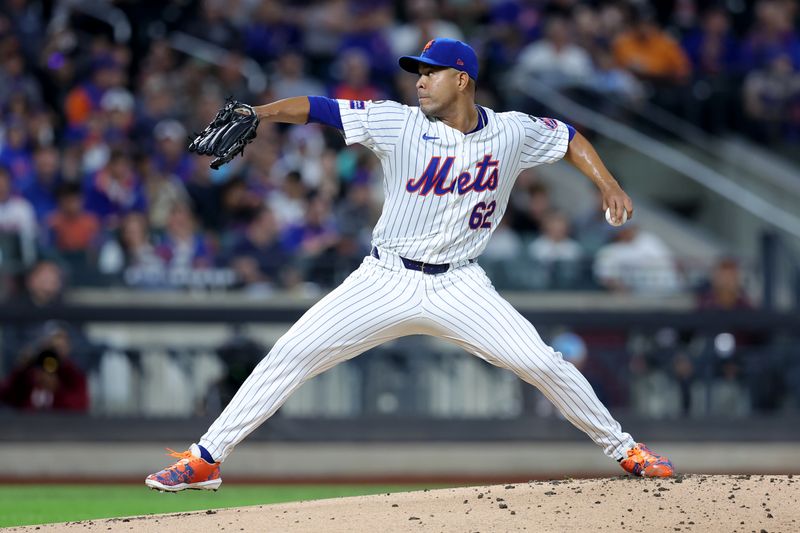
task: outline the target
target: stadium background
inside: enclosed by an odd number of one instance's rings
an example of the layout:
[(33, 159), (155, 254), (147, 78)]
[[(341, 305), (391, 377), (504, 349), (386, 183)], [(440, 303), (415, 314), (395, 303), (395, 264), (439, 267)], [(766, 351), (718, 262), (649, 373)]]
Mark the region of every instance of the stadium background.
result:
[[(139, 481), (163, 463), (163, 447), (180, 448), (197, 439), (270, 345), (316, 300), (345, 277), (368, 251), (370, 230), (380, 210), (382, 190), (378, 160), (361, 147), (345, 147), (339, 133), (316, 126), (261, 125), (257, 142), (219, 172), (185, 150), (190, 132), (201, 130), (228, 96), (254, 104), (307, 93), (359, 100), (388, 98), (415, 104), (414, 77), (398, 71), (396, 56), (417, 51), (432, 37), (460, 37), (475, 47), (481, 60), (478, 103), (498, 110), (515, 109), (568, 121), (590, 138), (636, 204), (636, 219), (617, 231), (603, 221), (592, 186), (565, 163), (538, 168), (520, 175), (508, 213), (480, 261), (499, 289), (567, 359), (578, 365), (626, 429), (671, 457), (682, 472), (797, 472), (800, 387), (800, 220), (796, 206), (800, 204), (800, 46), (796, 0), (631, 2), (461, 0), (275, 2), (250, 0), (134, 2), (6, 0), (0, 18), (0, 287), (2, 326), (0, 361), (0, 481)], [(556, 414), (540, 394), (512, 376), (433, 339), (413, 337), (390, 343), (313, 379), (243, 444), (225, 465), (227, 481), (383, 481), (442, 482), (617, 474), (619, 468)]]

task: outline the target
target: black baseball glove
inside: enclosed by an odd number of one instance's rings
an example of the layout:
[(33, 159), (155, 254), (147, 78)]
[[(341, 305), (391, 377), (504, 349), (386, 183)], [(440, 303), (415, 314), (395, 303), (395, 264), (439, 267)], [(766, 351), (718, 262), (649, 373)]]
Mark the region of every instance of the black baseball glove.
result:
[(210, 165), (212, 169), (216, 169), (232, 160), (236, 155), (244, 152), (244, 147), (256, 138), (256, 131), (260, 121), (257, 114), (251, 106), (229, 99), (213, 120), (189, 145), (189, 151), (204, 155), (216, 156)]

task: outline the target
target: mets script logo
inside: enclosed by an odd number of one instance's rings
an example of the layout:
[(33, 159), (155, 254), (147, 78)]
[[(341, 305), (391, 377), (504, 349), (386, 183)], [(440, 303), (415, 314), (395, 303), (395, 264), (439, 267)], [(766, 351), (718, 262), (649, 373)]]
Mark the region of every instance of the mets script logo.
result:
[(432, 157), (422, 175), (415, 179), (409, 179), (406, 185), (407, 192), (426, 196), (432, 191), (438, 196), (452, 193), (462, 195), (470, 191), (481, 192), (488, 190), (494, 190), (498, 187), (499, 160), (492, 160), (492, 154), (482, 156), (482, 160), (476, 163), (477, 172), (474, 177), (467, 171), (463, 172), (449, 184), (445, 185), (449, 178), (455, 158), (451, 156), (446, 157), (443, 162), (441, 157), (437, 156)]

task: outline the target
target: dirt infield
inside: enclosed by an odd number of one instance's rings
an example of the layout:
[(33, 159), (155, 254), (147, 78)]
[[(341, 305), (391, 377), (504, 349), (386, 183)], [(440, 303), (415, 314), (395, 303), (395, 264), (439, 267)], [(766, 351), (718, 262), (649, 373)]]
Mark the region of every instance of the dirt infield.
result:
[(159, 515), (12, 528), (7, 531), (26, 532), (86, 531), (139, 532), (163, 530), (175, 533), (206, 531), (333, 532), (493, 532), (520, 531), (540, 532), (611, 531), (650, 532), (781, 532), (800, 531), (800, 479), (792, 476), (723, 476), (687, 475), (667, 480), (640, 479), (628, 477), (580, 480), (538, 481), (520, 484), (447, 489), (323, 500), (166, 515)]

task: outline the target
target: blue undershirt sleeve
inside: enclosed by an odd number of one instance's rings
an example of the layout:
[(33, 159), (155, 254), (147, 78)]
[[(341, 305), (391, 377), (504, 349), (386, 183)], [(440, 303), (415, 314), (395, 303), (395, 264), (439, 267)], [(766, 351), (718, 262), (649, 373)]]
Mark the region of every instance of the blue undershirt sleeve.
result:
[(343, 126), (338, 104), (336, 100), (330, 98), (319, 96), (308, 96), (310, 108), (308, 119), (308, 123), (319, 123), (343, 130)]
[(568, 130), (569, 134), (569, 141), (571, 141), (575, 135), (576, 133), (576, 131), (574, 127), (567, 123), (564, 123), (566, 126)]

